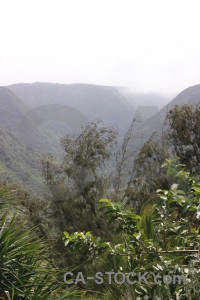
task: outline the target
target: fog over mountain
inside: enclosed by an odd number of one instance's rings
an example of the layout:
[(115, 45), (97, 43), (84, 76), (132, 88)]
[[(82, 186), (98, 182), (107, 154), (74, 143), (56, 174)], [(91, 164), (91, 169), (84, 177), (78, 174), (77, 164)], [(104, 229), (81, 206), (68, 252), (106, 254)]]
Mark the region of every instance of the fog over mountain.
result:
[(159, 108), (157, 109), (161, 109), (163, 107), (173, 99), (176, 95), (177, 94), (171, 93), (172, 94), (162, 93), (158, 93), (160, 92), (155, 93), (151, 92), (147, 93), (141, 92), (139, 93), (130, 88), (126, 87), (118, 87), (118, 89), (126, 98), (134, 107), (141, 106), (155, 106)]
[(163, 123), (169, 110), (176, 105), (180, 105), (181, 106), (187, 104), (187, 105), (191, 105), (195, 107), (195, 105), (200, 105), (200, 83), (199, 85), (195, 85), (188, 88), (187, 88), (181, 92), (173, 99), (158, 112), (149, 118), (148, 118), (137, 127), (137, 136), (134, 141), (135, 149), (139, 149), (144, 143), (146, 141), (150, 138), (153, 133), (157, 133), (159, 138), (161, 135), (163, 127)]
[(89, 0), (81, 1), (70, 1), (60, 0), (58, 6), (57, 1), (21, 0), (12, 3), (12, 10), (9, 1), (2, 1), (0, 24), (1, 31), (0, 80), (0, 85), (6, 85), (18, 82), (30, 82), (41, 81), (67, 83), (88, 83), (112, 86), (127, 86), (133, 89), (138, 93), (152, 92), (157, 93), (177, 93), (186, 87), (199, 82), (200, 43), (197, 37), (199, 33), (199, 2), (195, 0), (191, 4), (187, 1), (162, 1), (155, 0), (149, 1), (145, 0), (137, 1), (127, 0), (124, 5), (124, 1), (104, 0), (98, 2)]
[(114, 87), (84, 84), (69, 84), (35, 83), (33, 84), (17, 84), (9, 86), (9, 89), (13, 91), (22, 101), (33, 108), (39, 107), (45, 105), (55, 104), (60, 105), (66, 105), (74, 108), (81, 112), (89, 122), (98, 119), (103, 121), (108, 126), (115, 126), (120, 132), (124, 132), (130, 124), (135, 111), (135, 107), (129, 103), (124, 95), (122, 94)]
[[(106, 126), (113, 126), (123, 135), (129, 127), (134, 117), (138, 122), (135, 131), (136, 137), (132, 146), (132, 150), (137, 151), (150, 136), (155, 132), (161, 132), (163, 122), (168, 110), (175, 105), (191, 104), (200, 103), (200, 85), (193, 86), (186, 89), (179, 94), (160, 110), (159, 107), (163, 105), (165, 96), (155, 96), (154, 101), (152, 94), (138, 94), (127, 95), (123, 90), (114, 87), (83, 84), (75, 84), (69, 85), (45, 83), (36, 83), (32, 84), (17, 84), (0, 88), (0, 133), (1, 137), (0, 150), (0, 156), (2, 175), (5, 178), (14, 178), (19, 182), (23, 181), (34, 186), (40, 181), (36, 175), (37, 169), (39, 172), (40, 166), (39, 162), (42, 153), (51, 153), (60, 156), (62, 152), (59, 139), (67, 134), (78, 134), (83, 126), (92, 121), (97, 120), (102, 120)], [(157, 106), (150, 104), (161, 104)]]
[[(58, 300), (69, 299), (114, 300), (139, 299), (200, 299), (200, 247), (200, 80), (200, 41), (199, 37), (200, 19), (200, 0), (170, 0), (116, 0), (58, 0), (1, 1), (0, 14), (0, 227), (0, 300)], [(161, 274), (159, 282), (150, 277), (153, 272)], [(139, 273), (133, 276), (134, 282), (129, 281), (133, 269)], [(137, 278), (146, 277), (147, 281), (137, 282)]]

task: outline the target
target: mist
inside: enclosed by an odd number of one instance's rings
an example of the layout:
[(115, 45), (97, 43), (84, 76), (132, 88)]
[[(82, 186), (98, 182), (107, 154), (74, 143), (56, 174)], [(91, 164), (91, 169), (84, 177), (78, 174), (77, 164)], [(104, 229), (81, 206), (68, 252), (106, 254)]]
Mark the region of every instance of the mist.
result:
[(199, 32), (199, 1), (168, 1), (148, 0), (136, 1), (129, 0), (123, 1), (106, 0), (98, 1), (88, 0), (82, 1), (78, 0), (74, 1), (65, 0), (55, 1), (22, 0), (16, 1), (9, 0), (1, 3), (0, 20), (0, 85), (6, 85), (21, 82), (33, 82), (86, 83), (128, 87), (136, 93), (160, 93), (166, 95), (175, 95), (189, 86), (199, 84), (200, 49)]

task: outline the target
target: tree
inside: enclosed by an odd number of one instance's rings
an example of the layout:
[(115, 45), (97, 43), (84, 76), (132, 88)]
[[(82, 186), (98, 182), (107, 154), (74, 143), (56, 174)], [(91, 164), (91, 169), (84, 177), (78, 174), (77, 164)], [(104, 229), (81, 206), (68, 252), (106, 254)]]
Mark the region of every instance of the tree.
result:
[[(67, 227), (69, 232), (85, 230), (93, 230), (99, 235), (108, 237), (110, 232), (102, 221), (101, 213), (97, 210), (98, 200), (105, 195), (109, 196), (110, 190), (112, 183), (112, 175), (114, 168), (114, 162), (113, 155), (116, 142), (117, 133), (115, 129), (102, 126), (102, 122), (93, 122), (85, 126), (78, 136), (72, 136), (68, 135), (60, 141), (65, 152), (61, 161), (51, 156), (46, 156), (41, 160), (43, 173), (48, 189), (44, 200), (40, 199), (33, 201), (29, 201), (26, 205), (31, 214), (33, 224), (40, 227), (43, 237), (53, 239), (57, 255), (59, 253), (63, 260), (67, 259), (73, 261), (73, 255), (64, 256), (65, 250), (63, 247), (62, 238), (63, 232)], [(62, 264), (66, 264), (65, 260)]]
[(20, 218), (17, 219), (16, 214), (13, 216), (13, 209), (11, 199), (14, 199), (15, 193), (10, 187), (4, 185), (0, 185), (0, 299), (29, 300), (41, 299), (45, 300), (54, 299), (68, 299), (79, 298), (77, 291), (70, 290), (66, 291), (64, 289), (64, 284), (60, 282), (61, 275), (46, 258), (48, 257), (47, 246), (37, 235), (35, 229), (29, 229), (25, 230)]
[(130, 205), (139, 211), (144, 203), (149, 199), (156, 199), (156, 191), (158, 187), (167, 188), (169, 187), (165, 172), (161, 166), (165, 159), (169, 158), (169, 154), (166, 148), (166, 140), (162, 139), (164, 142), (160, 142), (157, 134), (153, 133), (147, 142), (146, 141), (139, 151), (138, 155), (133, 161), (133, 166), (127, 181), (127, 184), (124, 188), (124, 197), (128, 205)]
[[(184, 182), (185, 190), (180, 190), (178, 184), (174, 184), (167, 190), (158, 190), (159, 201), (154, 205), (147, 221), (146, 216), (136, 214), (132, 209), (126, 208), (120, 203), (112, 202), (107, 199), (100, 200), (100, 209), (103, 209), (106, 217), (109, 223), (115, 222), (117, 226), (112, 242), (107, 242), (103, 239), (97, 238), (90, 232), (77, 232), (70, 235), (66, 231), (64, 234), (64, 239), (66, 247), (72, 247), (75, 252), (83, 251), (89, 269), (91, 273), (91, 263), (93, 263), (93, 272), (100, 271), (104, 274), (104, 283), (101, 288), (101, 293), (107, 293), (107, 299), (137, 299), (138, 296), (149, 296), (150, 298), (161, 297), (161, 299), (188, 299), (198, 299), (200, 295), (199, 289), (200, 287), (199, 254), (200, 230), (200, 209), (199, 204), (200, 190), (199, 179), (192, 176), (178, 165), (171, 164), (168, 160), (163, 166), (169, 166), (168, 172), (168, 176), (175, 176), (179, 182)], [(124, 274), (128, 274), (134, 271), (131, 279), (132, 283), (126, 281), (123, 285), (118, 285), (113, 280), (111, 286), (105, 278), (105, 267), (109, 266), (109, 271), (115, 274), (120, 271)], [(143, 273), (148, 272), (146, 276), (147, 283), (144, 281), (140, 282), (136, 279), (139, 272)], [(177, 274), (182, 282), (175, 281)], [(159, 274), (159, 284), (154, 278)]]
[(65, 182), (67, 189), (71, 191), (70, 195), (70, 199), (66, 200), (67, 205), (74, 209), (75, 216), (72, 215), (73, 218), (80, 222), (76, 224), (76, 228), (84, 228), (102, 230), (102, 225), (98, 218), (97, 205), (98, 201), (107, 191), (109, 186), (110, 178), (112, 171), (112, 167), (110, 160), (116, 140), (117, 132), (112, 128), (108, 128), (103, 126), (102, 122), (93, 122), (85, 127), (78, 137), (73, 138), (68, 135), (61, 142), (65, 155), (62, 165), (62, 169), (66, 176)]
[(194, 174), (199, 174), (200, 170), (200, 129), (199, 131), (200, 125), (200, 107), (198, 106), (195, 107), (187, 105), (181, 106), (176, 106), (170, 110), (167, 116), (167, 120), (169, 125), (169, 136), (172, 145), (176, 154), (180, 158), (180, 162), (186, 165), (187, 169)]

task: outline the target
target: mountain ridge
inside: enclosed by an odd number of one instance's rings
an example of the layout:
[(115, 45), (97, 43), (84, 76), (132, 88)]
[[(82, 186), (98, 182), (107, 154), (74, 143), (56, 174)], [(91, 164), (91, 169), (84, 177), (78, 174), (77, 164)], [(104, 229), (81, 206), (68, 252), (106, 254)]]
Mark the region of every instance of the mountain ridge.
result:
[(41, 105), (56, 104), (61, 104), (68, 105), (77, 109), (90, 121), (100, 119), (104, 122), (106, 126), (113, 126), (123, 132), (128, 128), (134, 115), (135, 109), (115, 87), (87, 84), (65, 84), (43, 83), (37, 83), (39, 82), (31, 84), (17, 84), (8, 86), (22, 101), (33, 107), (36, 107)]

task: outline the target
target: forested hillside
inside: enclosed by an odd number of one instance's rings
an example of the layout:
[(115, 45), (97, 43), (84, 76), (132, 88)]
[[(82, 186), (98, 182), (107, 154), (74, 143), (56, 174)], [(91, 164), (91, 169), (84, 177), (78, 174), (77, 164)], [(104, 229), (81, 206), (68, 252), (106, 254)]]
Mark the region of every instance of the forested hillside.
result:
[(76, 1), (20, 0), (16, 1), (1, 1), (0, 10), (0, 300), (185, 300), (200, 300), (200, 59), (199, 18), (200, 1), (118, 0), (80, 0)]
[(8, 132), (0, 127), (0, 174), (1, 180), (5, 179), (10, 182), (14, 182), (18, 184), (27, 189), (33, 188), (31, 190), (37, 192), (42, 189), (42, 184), (40, 174), (40, 155), (35, 152), (30, 148), (21, 143), (17, 139), (13, 134)]
[[(0, 122), (0, 198), (2, 202), (0, 236), (3, 255), (2, 259), (7, 265), (6, 269), (1, 267), (2, 280), (0, 295), (16, 299), (68, 299), (136, 299), (140, 296), (145, 297), (167, 299), (176, 299), (177, 295), (183, 299), (197, 299), (190, 296), (199, 297), (198, 245), (200, 241), (199, 232), (199, 210), (200, 116), (200, 90), (199, 86), (189, 88), (181, 93), (159, 112), (156, 107), (138, 107), (128, 112), (133, 117), (128, 128), (126, 122), (118, 128), (116, 119), (127, 113), (127, 103), (120, 100), (115, 90), (103, 87), (90, 87), (93, 92), (97, 89), (112, 93), (113, 98), (112, 107), (114, 112), (115, 92), (117, 96), (116, 105), (118, 112), (123, 103), (123, 113), (110, 121), (106, 115), (109, 126), (96, 119), (90, 122), (81, 111), (65, 103), (66, 93), (55, 104), (54, 85), (51, 99), (49, 89), (42, 105), (37, 104), (32, 108), (7, 88), (0, 88), (1, 117)], [(136, 277), (132, 271), (154, 273), (165, 278), (163, 282), (148, 282), (149, 277), (142, 283), (133, 281)], [(68, 272), (82, 276), (94, 276), (98, 272), (101, 283), (87, 282), (81, 277), (71, 287), (64, 273)], [(177, 275), (187, 278), (185, 283), (169, 283), (165, 279)], [(112, 272), (115, 281), (111, 283), (106, 281), (106, 272)], [(107, 103), (103, 103), (96, 116), (104, 112)], [(44, 95), (44, 84), (39, 85), (42, 91), (40, 101)], [(31, 256), (31, 244), (36, 256)], [(75, 92), (78, 102), (82, 101)], [(131, 280), (126, 281), (129, 272)], [(38, 274), (39, 262), (42, 266)], [(34, 233), (29, 235), (30, 227)], [(21, 227), (15, 227), (16, 221)], [(27, 275), (26, 270), (32, 270)], [(19, 237), (18, 241), (15, 232)]]
[[(94, 119), (103, 119), (105, 124), (114, 126), (123, 135), (130, 125), (133, 118), (136, 120), (134, 125), (132, 142), (129, 145), (135, 153), (135, 158), (143, 144), (150, 138), (153, 133), (161, 134), (163, 126), (163, 122), (170, 107), (176, 104), (190, 104), (199, 103), (200, 99), (200, 85), (191, 87), (183, 91), (166, 106), (159, 111), (156, 107), (148, 106), (132, 107), (126, 100), (115, 88), (89, 85), (65, 85), (42, 83), (36, 83), (34, 84), (17, 84), (12, 86), (0, 88), (0, 122), (2, 135), (1, 150), (1, 164), (5, 174), (16, 174), (21, 183), (24, 179), (24, 174), (29, 174), (29, 165), (37, 169), (40, 164), (39, 162), (42, 154), (51, 153), (59, 157), (63, 153), (60, 144), (60, 139), (69, 133), (73, 134), (77, 134), (86, 123)], [(21, 167), (17, 168), (15, 158), (17, 153), (21, 153), (21, 157), (17, 161)], [(9, 160), (5, 166), (5, 152)], [(9, 142), (4, 139), (6, 135)]]

